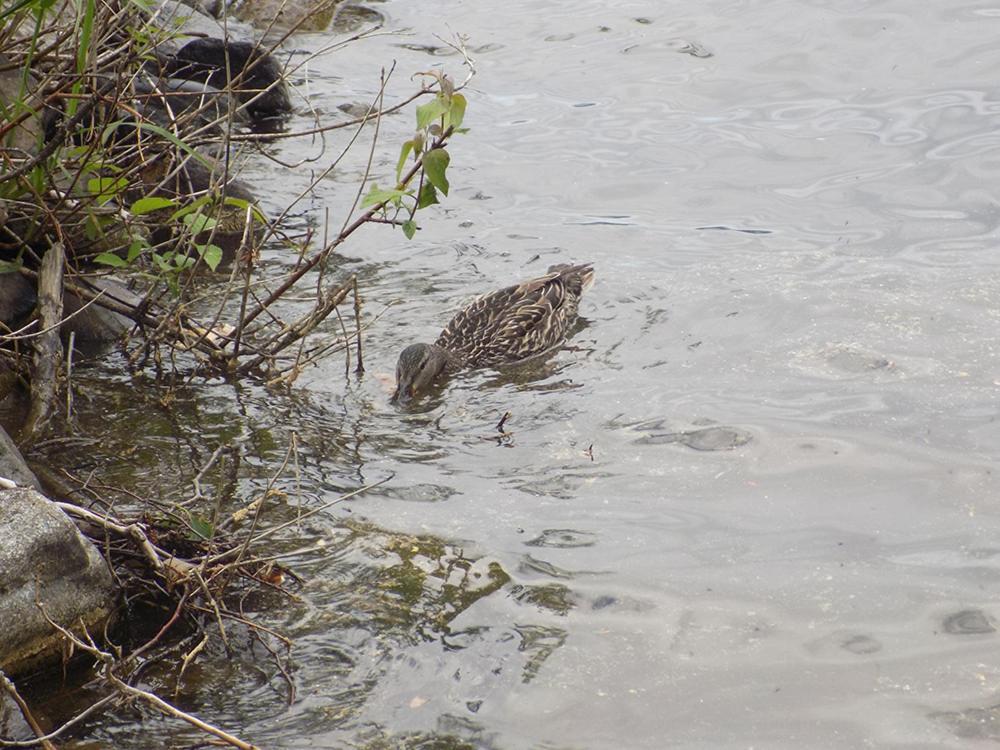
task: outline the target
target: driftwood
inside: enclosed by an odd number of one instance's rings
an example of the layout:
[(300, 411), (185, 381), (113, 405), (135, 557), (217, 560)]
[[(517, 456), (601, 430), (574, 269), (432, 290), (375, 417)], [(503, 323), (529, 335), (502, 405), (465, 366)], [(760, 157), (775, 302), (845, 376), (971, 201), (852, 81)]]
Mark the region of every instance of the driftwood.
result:
[(62, 286), (65, 258), (63, 244), (55, 241), (44, 255), (38, 281), (38, 312), (41, 329), (34, 342), (34, 376), (32, 380), (32, 395), (30, 411), (23, 430), (24, 439), (28, 440), (43, 431), (51, 417), (57, 396), (57, 365), (62, 359), (62, 347), (59, 330), (62, 319)]

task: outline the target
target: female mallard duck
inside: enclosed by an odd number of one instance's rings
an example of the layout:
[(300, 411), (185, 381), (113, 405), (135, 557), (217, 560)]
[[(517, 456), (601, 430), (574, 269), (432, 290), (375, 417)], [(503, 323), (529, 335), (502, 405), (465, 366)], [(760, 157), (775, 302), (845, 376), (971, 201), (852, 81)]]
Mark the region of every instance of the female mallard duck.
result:
[(548, 352), (562, 343), (576, 318), (579, 301), (583, 291), (591, 286), (594, 274), (591, 264), (559, 264), (549, 268), (546, 275), (481, 296), (472, 302), (454, 316), (433, 344), (413, 344), (404, 349), (399, 357), (396, 369), (397, 386), (391, 400), (405, 401), (424, 391), (443, 373), (473, 367), (486, 367), (518, 363)]

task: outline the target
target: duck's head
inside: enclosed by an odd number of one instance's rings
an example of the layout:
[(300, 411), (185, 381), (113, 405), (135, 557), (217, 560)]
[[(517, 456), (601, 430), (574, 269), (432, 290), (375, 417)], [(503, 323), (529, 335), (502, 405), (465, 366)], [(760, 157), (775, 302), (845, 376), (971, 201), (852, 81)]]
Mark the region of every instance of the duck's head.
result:
[(448, 352), (440, 346), (420, 343), (408, 346), (401, 353), (397, 361), (396, 376), (397, 385), (391, 401), (404, 403), (428, 390), (448, 366), (451, 358)]

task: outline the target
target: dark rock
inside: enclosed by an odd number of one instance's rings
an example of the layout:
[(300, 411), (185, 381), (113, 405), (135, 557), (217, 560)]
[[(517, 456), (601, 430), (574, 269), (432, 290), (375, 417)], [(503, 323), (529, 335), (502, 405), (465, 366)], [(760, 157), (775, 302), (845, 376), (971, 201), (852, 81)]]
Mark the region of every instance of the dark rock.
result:
[[(95, 303), (87, 305), (85, 301), (75, 294), (67, 291), (63, 297), (63, 322), (61, 332), (65, 342), (72, 333), (78, 342), (107, 342), (115, 339), (131, 327), (132, 322), (127, 318)], [(33, 282), (17, 273), (0, 274), (0, 325), (15, 330), (28, 322), (37, 300), (36, 290)], [(121, 283), (109, 278), (99, 278), (88, 283), (92, 288), (134, 307), (142, 301)]]
[(34, 284), (19, 273), (15, 272), (0, 273), (0, 326), (13, 329), (17, 327), (19, 321), (31, 312), (36, 302), (36, 293)]
[[(83, 299), (75, 294), (66, 291), (63, 300), (63, 316), (65, 320), (62, 327), (64, 341), (72, 332), (76, 342), (92, 344), (111, 342), (133, 326), (131, 319), (95, 303), (87, 305)], [(96, 291), (103, 291), (107, 297), (120, 301), (134, 308), (142, 302), (141, 298), (115, 279), (105, 277), (90, 280), (87, 285)]]
[(220, 90), (206, 83), (178, 78), (166, 78), (156, 79), (144, 74), (133, 81), (133, 89), (137, 102), (137, 109), (142, 116), (168, 129), (186, 127), (202, 130), (206, 127), (215, 126), (229, 118), (238, 123), (249, 124), (246, 112), (229, 92)]
[(255, 43), (244, 41), (227, 41), (216, 38), (197, 38), (187, 43), (166, 61), (163, 72), (167, 77), (180, 78), (205, 84), (220, 90), (227, 89), (234, 91), (254, 119), (278, 116), (291, 111), (291, 103), (279, 64), (274, 57)]

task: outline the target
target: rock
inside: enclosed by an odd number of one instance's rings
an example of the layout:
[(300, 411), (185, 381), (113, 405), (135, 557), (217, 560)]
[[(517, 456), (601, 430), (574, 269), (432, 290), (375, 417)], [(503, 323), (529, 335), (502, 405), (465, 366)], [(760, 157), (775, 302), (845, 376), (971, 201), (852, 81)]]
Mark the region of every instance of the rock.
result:
[(291, 103), (279, 64), (273, 56), (254, 42), (225, 40), (218, 38), (196, 38), (184, 45), (165, 65), (164, 73), (167, 77), (184, 79), (206, 84), (216, 89), (234, 91), (254, 120), (282, 115), (291, 111)]
[(0, 490), (0, 640), (0, 670), (12, 676), (61, 657), (62, 638), (47, 622), (38, 605), (42, 604), (50, 618), (61, 625), (75, 628), (81, 621), (93, 635), (99, 634), (112, 611), (115, 593), (111, 575), (103, 559), (93, 545), (82, 536), (74, 524), (55, 505), (33, 490), (25, 488)]
[(147, 75), (141, 75), (134, 80), (132, 84), (137, 103), (136, 108), (143, 117), (169, 130), (181, 129), (187, 124), (203, 133), (221, 134), (222, 130), (219, 125), (231, 116), (237, 124), (249, 125), (246, 110), (241, 108), (238, 100), (229, 93), (215, 88), (205, 83), (177, 78), (163, 78), (155, 79)]
[(291, 102), (281, 66), (265, 46), (255, 41), (255, 33), (252, 27), (239, 21), (232, 15), (227, 15), (224, 25), (207, 13), (203, 6), (193, 7), (178, 0), (157, 0), (155, 7), (156, 24), (171, 30), (171, 38), (157, 45), (156, 52), (157, 60), (150, 65), (150, 72), (159, 77), (187, 79), (224, 91), (232, 83), (231, 89), (240, 99), (253, 119), (259, 120), (282, 115), (291, 111)]
[(0, 324), (12, 329), (16, 328), (19, 322), (34, 309), (36, 301), (35, 284), (17, 272), (9, 272), (0, 274)]
[[(87, 305), (75, 294), (66, 291), (63, 296), (63, 316), (65, 320), (60, 329), (65, 342), (73, 333), (78, 342), (108, 342), (117, 338), (132, 326), (132, 320), (96, 304)], [(13, 330), (28, 323), (37, 301), (37, 295), (34, 283), (17, 273), (0, 274), (0, 324)], [(134, 307), (140, 304), (142, 300), (121, 283), (111, 278), (99, 277), (88, 283), (94, 289)]]
[(225, 26), (219, 21), (213, 7), (206, 7), (207, 3), (187, 2), (180, 0), (154, 0), (151, 10), (157, 26), (171, 31), (170, 38), (158, 45), (157, 50), (163, 53), (172, 54), (179, 46), (192, 38), (201, 37), (233, 37), (251, 39), (254, 31), (251, 26), (238, 20), (231, 14), (227, 14)]
[[(24, 104), (35, 112), (42, 108), (37, 96), (38, 85), (33, 76), (29, 76), (29, 86), (27, 91), (23, 87), (22, 71), (7, 56), (0, 54), (0, 103), (6, 111), (20, 112)], [(29, 115), (4, 134), (0, 146), (6, 153), (7, 159), (13, 159), (15, 167), (17, 159), (35, 154), (41, 139), (41, 122), (39, 116)], [(5, 168), (10, 168), (10, 163), (5, 163)]]
[[(277, 38), (292, 30), (295, 34), (314, 32), (322, 33), (330, 31), (335, 24), (338, 32), (344, 32), (343, 15), (340, 11), (345, 5), (342, 0), (300, 0), (294, 3), (283, 0), (254, 0), (254, 2), (233, 3), (230, 12), (259, 29), (263, 29), (266, 38)], [(378, 12), (352, 5), (347, 8), (355, 15), (363, 15), (366, 22), (371, 22), (371, 15), (380, 18)]]
[(11, 480), (20, 486), (27, 487), (40, 488), (39, 482), (27, 465), (16, 445), (6, 432), (0, 426), (0, 478)]
[[(65, 291), (63, 298), (63, 316), (65, 320), (62, 326), (62, 332), (65, 342), (70, 333), (74, 333), (76, 342), (91, 343), (106, 343), (116, 339), (132, 327), (133, 323), (129, 318), (105, 308), (96, 303), (85, 306), (85, 302), (75, 294)], [(88, 281), (87, 285), (96, 291), (103, 291), (107, 297), (121, 302), (135, 308), (142, 304), (142, 298), (134, 293), (118, 280), (108, 277), (97, 277)]]

